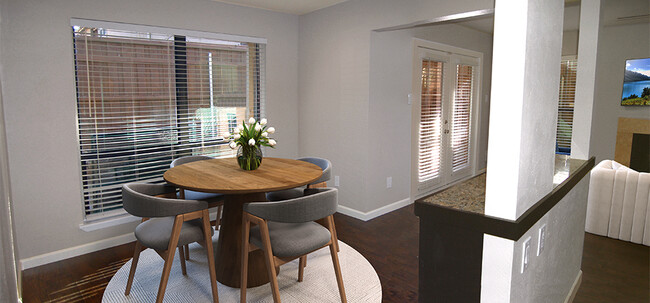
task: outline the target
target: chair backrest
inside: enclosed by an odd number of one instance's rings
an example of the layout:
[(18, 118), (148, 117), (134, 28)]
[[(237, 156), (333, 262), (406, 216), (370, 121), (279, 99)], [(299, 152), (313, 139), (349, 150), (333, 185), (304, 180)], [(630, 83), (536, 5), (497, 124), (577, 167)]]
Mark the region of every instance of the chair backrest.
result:
[(202, 155), (195, 155), (191, 156), (186, 156), (178, 158), (172, 161), (170, 165), (170, 169), (176, 166), (188, 163), (197, 161), (204, 160), (214, 159), (214, 157)]
[(244, 204), (243, 210), (249, 213), (264, 219), (272, 221), (290, 223), (299, 223), (312, 221), (324, 218), (335, 213), (338, 205), (337, 198), (338, 190), (335, 188), (315, 188), (313, 194), (292, 199), (275, 202), (256, 202)]
[(122, 192), (123, 206), (126, 211), (134, 216), (143, 217), (159, 217), (174, 216), (180, 214), (206, 209), (208, 208), (208, 203), (204, 201), (175, 199), (156, 197), (156, 195), (166, 194), (171, 192), (175, 192), (175, 188), (167, 185), (161, 184), (133, 183), (129, 183), (122, 186)]
[(318, 166), (323, 170), (322, 174), (320, 178), (312, 182), (311, 184), (315, 184), (328, 181), (331, 177), (331, 162), (328, 160), (323, 158), (311, 157), (306, 157), (305, 158), (301, 158), (297, 159), (299, 160), (307, 162), (314, 164)]

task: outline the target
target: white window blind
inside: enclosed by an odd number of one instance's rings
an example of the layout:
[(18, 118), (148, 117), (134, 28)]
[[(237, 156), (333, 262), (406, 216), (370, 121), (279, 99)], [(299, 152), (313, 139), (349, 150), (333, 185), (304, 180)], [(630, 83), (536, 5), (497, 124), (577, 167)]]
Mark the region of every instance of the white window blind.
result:
[(456, 172), (469, 166), (470, 138), (470, 113), (474, 90), (473, 86), (474, 82), (475, 67), (468, 65), (458, 64), (456, 67), (457, 71), (456, 76), (456, 85), (454, 93), (453, 108), (453, 113), (451, 121), (451, 142), (452, 164), (452, 171)]
[(577, 66), (577, 59), (563, 59), (561, 62), (561, 69), (558, 113), (556, 139), (556, 152), (566, 154), (570, 154), (572, 131), (576, 84)]
[(419, 132), (418, 181), (421, 183), (429, 181), (439, 176), (440, 172), (441, 156), (441, 135), (443, 72), (443, 62), (430, 59), (422, 59), (422, 66), (421, 95), (421, 112)]
[(188, 155), (205, 154), (220, 157), (232, 156), (233, 152), (221, 138), (223, 132), (230, 131), (248, 117), (260, 117), (264, 101), (264, 84), (265, 44), (212, 39), (196, 36), (164, 34), (152, 32), (120, 30), (110, 29), (110, 22), (105, 28), (97, 27), (73, 26), (79, 141), (85, 220), (93, 220), (123, 213), (121, 197), (121, 184), (134, 181), (163, 182), (161, 177), (173, 159)]

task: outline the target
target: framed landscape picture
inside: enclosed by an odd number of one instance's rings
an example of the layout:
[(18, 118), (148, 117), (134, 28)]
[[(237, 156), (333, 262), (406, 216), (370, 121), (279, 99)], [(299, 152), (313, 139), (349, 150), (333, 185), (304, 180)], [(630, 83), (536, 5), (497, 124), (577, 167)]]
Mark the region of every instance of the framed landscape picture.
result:
[(642, 59), (632, 59), (626, 60), (626, 64), (622, 94), (621, 105), (625, 106), (640, 105), (650, 106), (650, 58), (646, 58)]

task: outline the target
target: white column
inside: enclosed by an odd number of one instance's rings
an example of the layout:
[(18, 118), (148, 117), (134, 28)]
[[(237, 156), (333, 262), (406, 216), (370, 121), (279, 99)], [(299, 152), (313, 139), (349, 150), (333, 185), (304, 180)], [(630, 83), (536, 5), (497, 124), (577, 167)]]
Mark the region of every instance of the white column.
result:
[(584, 0), (581, 2), (578, 53), (578, 64), (573, 126), (572, 131), (571, 157), (581, 159), (588, 159), (590, 155), (590, 145), (592, 118), (595, 89), (596, 66), (598, 43), (598, 37), (600, 26), (600, 11), (601, 5), (600, 0)]
[(556, 125), (564, 6), (561, 0), (544, 1), (540, 0), (497, 0), (495, 4), (495, 22), (493, 52), (493, 66), (488, 153), (488, 169), (486, 189), (486, 215), (514, 220), (545, 195), (551, 191), (554, 166), (555, 133)]
[(18, 267), (14, 227), (12, 212), (11, 195), (9, 180), (8, 162), (4, 118), (2, 99), (2, 90), (0, 84), (0, 298), (4, 298), (8, 302), (19, 302), (20, 274)]
[(486, 188), (486, 203), (485, 214), (492, 216), (514, 220), (516, 216), (516, 208), (519, 165), (521, 153), (519, 147), (521, 143), (524, 96), (524, 87), (526, 56), (526, 40), (528, 1), (496, 0), (495, 7), (491, 96), (488, 153)]
[[(9, 179), (9, 167), (7, 151), (6, 131), (5, 124), (3, 107), (2, 86), (2, 75), (0, 75), (0, 300), (6, 300), (6, 302), (20, 302), (21, 274), (17, 260), (19, 259), (16, 249), (16, 245), (14, 227), (12, 212), (11, 195)], [(4, 9), (5, 3), (1, 1), (0, 9)], [(2, 65), (0, 62), (0, 72)]]
[[(515, 220), (529, 208), (552, 190), (554, 163), (555, 137), (559, 89), (564, 0), (495, 0), (492, 87), (487, 171), (485, 215), (511, 220)], [(481, 302), (508, 302), (511, 297), (511, 283), (513, 278), (515, 253), (514, 241), (485, 235), (483, 253)]]

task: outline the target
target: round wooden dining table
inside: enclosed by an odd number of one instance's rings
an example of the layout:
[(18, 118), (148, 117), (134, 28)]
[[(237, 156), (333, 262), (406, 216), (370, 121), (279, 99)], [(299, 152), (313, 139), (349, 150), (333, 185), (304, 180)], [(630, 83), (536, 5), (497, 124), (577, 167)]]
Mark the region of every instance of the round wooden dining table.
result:
[[(183, 190), (225, 194), (225, 198), (219, 236), (215, 250), (215, 262), (217, 279), (220, 283), (232, 287), (239, 287), (241, 274), (242, 226), (242, 209), (244, 203), (266, 201), (265, 193), (302, 186), (318, 179), (322, 174), (322, 169), (316, 165), (298, 160), (278, 158), (263, 158), (261, 165), (257, 170), (247, 171), (240, 168), (235, 158), (224, 158), (191, 162), (171, 168), (164, 173), (164, 181)], [(268, 283), (269, 279), (262, 251), (258, 250), (250, 253), (248, 271), (248, 287), (254, 287)]]

